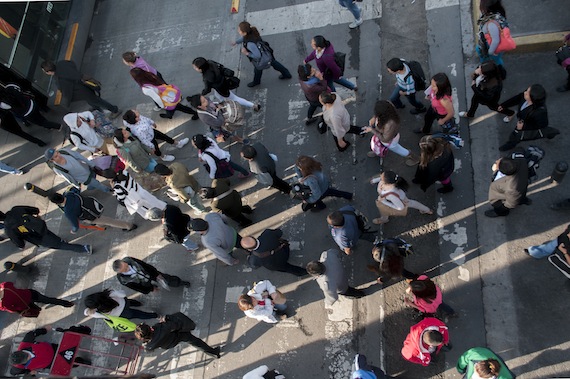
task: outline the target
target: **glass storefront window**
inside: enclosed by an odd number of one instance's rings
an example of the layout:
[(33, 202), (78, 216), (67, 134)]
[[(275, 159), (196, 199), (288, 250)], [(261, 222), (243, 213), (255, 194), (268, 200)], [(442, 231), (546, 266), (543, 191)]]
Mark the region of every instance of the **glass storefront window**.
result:
[(70, 5), (69, 1), (48, 2), (22, 2), (0, 3), (0, 62), (10, 69), (31, 82), (33, 86), (46, 95), (51, 77), (44, 75), (40, 66), (44, 60), (56, 60), (62, 41)]

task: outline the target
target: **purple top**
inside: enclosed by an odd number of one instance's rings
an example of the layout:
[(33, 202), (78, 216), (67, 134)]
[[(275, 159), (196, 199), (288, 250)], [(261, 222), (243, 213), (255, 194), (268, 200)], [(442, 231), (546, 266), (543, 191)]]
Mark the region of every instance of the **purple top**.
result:
[(323, 52), (322, 56), (319, 58), (316, 57), (316, 51), (314, 50), (305, 58), (305, 62), (308, 62), (314, 60), (315, 58), (318, 69), (323, 73), (323, 78), (328, 81), (329, 79), (336, 80), (342, 76), (341, 71), (334, 59), (334, 48), (331, 43)]
[(155, 75), (157, 75), (157, 70), (153, 67), (148, 64), (142, 57), (138, 56), (135, 61), (134, 66), (133, 64), (132, 68), (139, 68), (143, 70), (151, 73)]

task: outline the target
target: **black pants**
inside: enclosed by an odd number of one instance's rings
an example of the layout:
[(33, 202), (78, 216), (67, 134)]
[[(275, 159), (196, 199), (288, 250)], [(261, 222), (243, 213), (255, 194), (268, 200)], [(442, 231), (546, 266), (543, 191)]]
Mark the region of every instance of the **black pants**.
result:
[(73, 303), (69, 301), (61, 299), (46, 296), (42, 294), (35, 290), (31, 289), (31, 297), (33, 302), (36, 302), (44, 304), (50, 304), (64, 306), (68, 306), (73, 305)]
[(79, 244), (70, 244), (66, 242), (52, 232), (46, 229), (46, 233), (43, 236), (40, 245), (46, 247), (54, 249), (63, 250), (67, 250), (79, 253), (86, 253), (84, 246)]
[(193, 115), (197, 120), (198, 115), (196, 111), (191, 108), (180, 103), (178, 103), (175, 108), (176, 109), (170, 110), (165, 110), (165, 115), (166, 113), (167, 118), (172, 118), (175, 112), (176, 111), (180, 111), (189, 114)]
[(429, 134), (430, 133), (433, 122), (438, 119), (444, 118), (446, 115), (439, 115), (431, 105), (427, 110), (427, 111), (424, 117), (424, 125), (421, 131), (425, 134)]
[(26, 120), (32, 123), (45, 128), (48, 129), (58, 129), (62, 126), (58, 123), (49, 121), (43, 116), (37, 108), (37, 105), (34, 104), (34, 106), (33, 110), (30, 114), (25, 117)]
[(183, 280), (177, 276), (167, 274), (163, 273), (160, 273), (161, 277), (162, 276), (169, 287), (180, 287), (182, 284)]
[(471, 104), (467, 114), (468, 117), (473, 117), (479, 105), (479, 104), (486, 105), (490, 109), (506, 115), (510, 115), (508, 114), (513, 111), (506, 109), (501, 110), (503, 111), (498, 111), (498, 107), (499, 95), (492, 99), (489, 99), (477, 94), (474, 94), (471, 100)]
[[(362, 128), (358, 126), (350, 125), (350, 127), (348, 131), (346, 133), (356, 134), (358, 135), (362, 132)], [(341, 150), (342, 148), (339, 146), (338, 139), (337, 137), (333, 135), (333, 138), (337, 147), (337, 149)], [(345, 143), (348, 143), (343, 137), (343, 138), (342, 138)]]
[(261, 265), (269, 270), (273, 271), (284, 272), (292, 274), (300, 277), (308, 274), (305, 268), (293, 265), (288, 262), (290, 254), (290, 249), (288, 245), (285, 246), (277, 250), (274, 254), (269, 256), (265, 258), (260, 258), (256, 257)]
[(155, 151), (156, 156), (157, 156), (161, 157), (162, 153), (159, 148), (158, 143), (158, 141), (162, 141), (166, 142), (170, 144), (174, 144), (175, 140), (172, 138), (156, 129), (154, 131), (154, 137), (151, 142), (153, 143)]
[(568, 74), (567, 81), (565, 87), (566, 85), (566, 89), (570, 90), (570, 66), (568, 66), (567, 65), (566, 70)]
[(312, 118), (313, 115), (317, 109), (317, 108), (322, 107), (322, 104), (318, 101), (309, 101), (309, 107), (307, 113), (307, 117), (308, 119)]
[(118, 112), (119, 108), (117, 106), (113, 105), (95, 94), (94, 92), (80, 84), (76, 84), (74, 90), (71, 102), (84, 100), (96, 110), (102, 111), (102, 108), (106, 109), (114, 113)]
[(126, 303), (124, 308), (120, 316), (129, 319), (129, 320), (133, 318), (142, 320), (147, 319), (152, 319), (158, 317), (158, 314), (154, 312), (147, 312), (136, 309), (132, 309), (131, 307), (136, 307), (142, 305), (140, 302), (130, 299), (126, 299)]
[(217, 356), (218, 352), (218, 349), (213, 348), (199, 338), (195, 336), (189, 332), (180, 332), (182, 333), (177, 333), (181, 342), (186, 342), (195, 347), (203, 351), (208, 354)]
[(286, 194), (289, 194), (291, 190), (291, 186), (286, 182), (282, 179), (276, 176), (277, 175), (270, 174), (273, 180), (273, 184), (270, 186), (277, 189), (282, 192)]
[(347, 290), (343, 293), (340, 293), (343, 295), (349, 297), (360, 298), (365, 296), (365, 295), (364, 291), (357, 289), (354, 288), (349, 286)]
[(27, 140), (38, 145), (42, 147), (47, 144), (43, 141), (23, 131), (13, 115), (10, 112), (0, 111), (0, 127), (8, 132), (9, 132)]

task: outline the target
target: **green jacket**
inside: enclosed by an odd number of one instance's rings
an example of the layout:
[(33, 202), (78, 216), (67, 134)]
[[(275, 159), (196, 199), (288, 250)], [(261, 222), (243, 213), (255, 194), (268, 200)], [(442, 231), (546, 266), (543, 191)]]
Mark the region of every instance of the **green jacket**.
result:
[(483, 347), (475, 347), (466, 351), (459, 359), (456, 367), (459, 373), (465, 374), (465, 379), (471, 379), (474, 372), (474, 365), (479, 362), (491, 358), (496, 359), (501, 365), (501, 367), (497, 379), (513, 379), (517, 377), (508, 368), (503, 360), (490, 349)]
[(168, 167), (172, 170), (173, 174), (165, 178), (166, 183), (173, 191), (177, 193), (181, 201), (186, 203), (191, 199), (184, 189), (186, 187), (191, 187), (194, 192), (198, 192), (201, 188), (199, 184), (195, 178), (190, 174), (186, 166), (179, 162), (175, 162)]
[(117, 149), (119, 155), (125, 162), (125, 164), (132, 168), (132, 170), (138, 173), (144, 172), (151, 162), (151, 158), (149, 149), (142, 145), (138, 139), (125, 141), (125, 142), (122, 146)]

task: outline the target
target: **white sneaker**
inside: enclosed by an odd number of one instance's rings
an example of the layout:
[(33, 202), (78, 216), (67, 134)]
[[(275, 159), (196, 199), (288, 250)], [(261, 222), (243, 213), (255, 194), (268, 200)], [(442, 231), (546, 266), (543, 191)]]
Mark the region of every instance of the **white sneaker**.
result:
[(189, 138), (185, 138), (181, 140), (176, 144), (176, 147), (179, 149), (183, 147), (189, 142)]
[(165, 155), (161, 157), (162, 161), (169, 162), (173, 161), (174, 159), (175, 161), (175, 157), (171, 155)]
[(153, 111), (157, 112), (163, 109), (160, 107), (155, 105), (153, 108)]
[(505, 123), (509, 123), (511, 121), (511, 117), (507, 116), (506, 115), (503, 119), (504, 124)]
[(468, 116), (466, 111), (461, 111), (458, 113), (460, 117), (470, 117)]
[(362, 17), (357, 20), (356, 20), (350, 24), (349, 23), (349, 28), (352, 29), (359, 27), (363, 22)]

